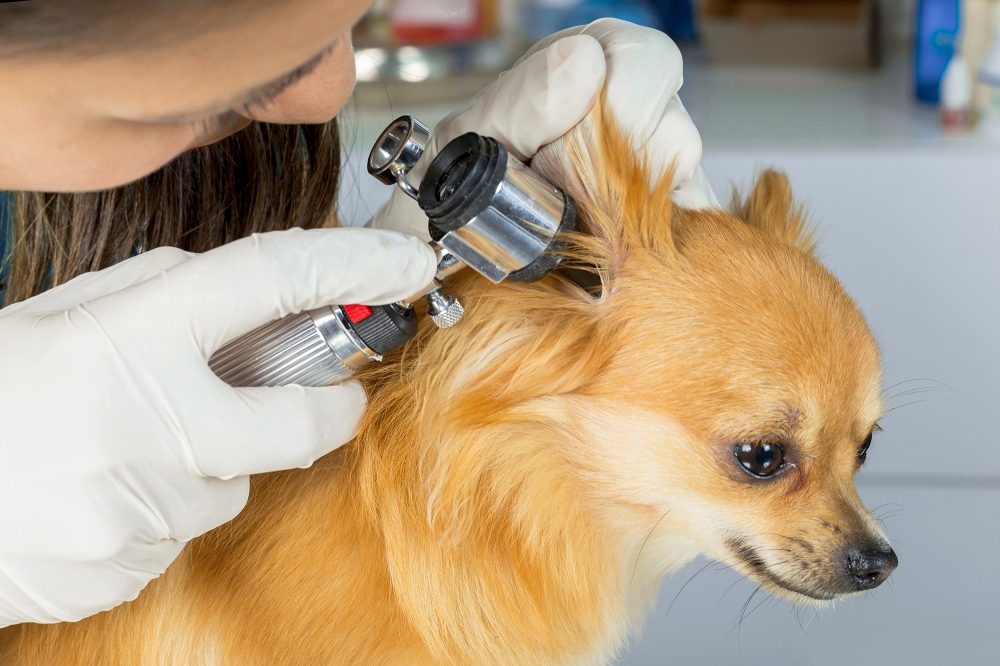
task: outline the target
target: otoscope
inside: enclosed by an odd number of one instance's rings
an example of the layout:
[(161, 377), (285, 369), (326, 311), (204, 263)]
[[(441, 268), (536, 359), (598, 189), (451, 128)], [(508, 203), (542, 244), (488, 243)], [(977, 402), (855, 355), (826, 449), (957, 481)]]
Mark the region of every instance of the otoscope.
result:
[(543, 278), (560, 264), (558, 234), (576, 229), (576, 207), (572, 199), (510, 154), (498, 140), (470, 132), (451, 141), (432, 160), (419, 184), (410, 183), (410, 172), (425, 150), (430, 136), (428, 127), (406, 114), (393, 121), (380, 135), (368, 157), (367, 172), (386, 185), (395, 185), (415, 200), (427, 217), (432, 246), (438, 258), (436, 276), (430, 284), (401, 302), (378, 306), (351, 304), (331, 305), (288, 316), (255, 329), (220, 348), (208, 362), (215, 374), (232, 386), (324, 386), (344, 380), (368, 364), (403, 346), (417, 334), (413, 304), (423, 297), (427, 302), (427, 313), (440, 329), (456, 325), (465, 313), (460, 302), (444, 290), (443, 280), (468, 266), (495, 284), (507, 280), (530, 282)]

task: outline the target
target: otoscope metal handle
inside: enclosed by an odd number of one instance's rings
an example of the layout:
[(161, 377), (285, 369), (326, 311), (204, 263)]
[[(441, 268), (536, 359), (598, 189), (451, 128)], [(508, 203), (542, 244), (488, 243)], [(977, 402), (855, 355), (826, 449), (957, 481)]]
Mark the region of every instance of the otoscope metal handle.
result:
[(381, 360), (381, 356), (372, 350), (350, 329), (344, 325), (344, 315), (338, 307), (326, 307), (285, 317), (260, 327), (222, 347), (210, 360), (209, 365), (215, 374), (231, 386), (280, 386), (294, 384), (309, 386), (323, 386), (344, 380), (372, 360)]

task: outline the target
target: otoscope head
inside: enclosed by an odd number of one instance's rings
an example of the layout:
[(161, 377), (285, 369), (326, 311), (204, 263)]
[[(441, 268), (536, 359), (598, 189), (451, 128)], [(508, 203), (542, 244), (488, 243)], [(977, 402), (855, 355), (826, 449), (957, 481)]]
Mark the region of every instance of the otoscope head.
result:
[(561, 262), (558, 234), (577, 229), (576, 208), (573, 200), (515, 158), (495, 139), (470, 132), (450, 141), (432, 160), (418, 187), (409, 182), (408, 175), (423, 153), (429, 140), (429, 129), (411, 116), (400, 116), (386, 128), (375, 143), (370, 153), (367, 166), (369, 173), (386, 184), (396, 184), (417, 202), (428, 218), (430, 236), (448, 252), (493, 282), (506, 280), (533, 281), (544, 277)]
[(420, 184), (417, 202), (428, 217), (430, 235), (457, 257), (490, 280), (534, 281), (545, 276), (560, 263), (558, 233), (576, 229), (576, 207), (571, 199), (508, 153), (504, 146), (493, 138), (467, 133), (453, 140), (439, 152), (428, 168)]

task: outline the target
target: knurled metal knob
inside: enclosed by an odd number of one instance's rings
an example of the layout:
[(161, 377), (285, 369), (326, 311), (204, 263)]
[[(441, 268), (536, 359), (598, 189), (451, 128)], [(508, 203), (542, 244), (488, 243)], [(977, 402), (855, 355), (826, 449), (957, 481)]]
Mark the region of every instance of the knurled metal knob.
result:
[(441, 289), (437, 289), (427, 294), (428, 308), (428, 313), (436, 325), (440, 328), (450, 328), (459, 322), (464, 314), (464, 309), (460, 302), (455, 297), (445, 293)]

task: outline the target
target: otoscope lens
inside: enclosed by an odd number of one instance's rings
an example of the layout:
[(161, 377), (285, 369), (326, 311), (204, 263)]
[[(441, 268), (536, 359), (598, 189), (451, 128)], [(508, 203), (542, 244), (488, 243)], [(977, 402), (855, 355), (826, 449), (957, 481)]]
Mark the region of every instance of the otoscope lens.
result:
[(436, 192), (437, 201), (442, 202), (451, 197), (464, 181), (472, 164), (472, 158), (469, 153), (465, 153), (449, 165), (444, 173), (438, 182)]
[(490, 207), (491, 203), (506, 175), (507, 155), (505, 148), (496, 140), (469, 132), (451, 141), (435, 156), (421, 181), (417, 203), (427, 215), (433, 237), (435, 232), (447, 233), (464, 225)]

